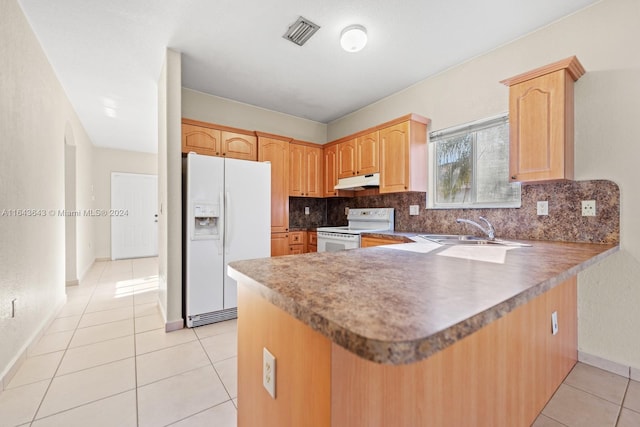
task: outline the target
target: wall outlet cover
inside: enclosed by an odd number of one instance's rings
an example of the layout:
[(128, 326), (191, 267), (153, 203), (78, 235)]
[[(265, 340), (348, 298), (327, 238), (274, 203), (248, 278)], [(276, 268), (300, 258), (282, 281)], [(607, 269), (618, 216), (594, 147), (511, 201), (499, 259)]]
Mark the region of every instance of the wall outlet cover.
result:
[(541, 216), (544, 215), (548, 215), (548, 201), (538, 201), (537, 204), (537, 215)]
[(274, 400), (276, 397), (276, 358), (265, 348), (263, 348), (263, 386), (271, 396)]
[(581, 208), (582, 216), (596, 216), (596, 201), (594, 200), (583, 200), (581, 203)]
[(419, 215), (419, 205), (410, 205), (410, 215)]
[(305, 215), (309, 215), (310, 213), (310, 209), (309, 207), (305, 207), (304, 210)]

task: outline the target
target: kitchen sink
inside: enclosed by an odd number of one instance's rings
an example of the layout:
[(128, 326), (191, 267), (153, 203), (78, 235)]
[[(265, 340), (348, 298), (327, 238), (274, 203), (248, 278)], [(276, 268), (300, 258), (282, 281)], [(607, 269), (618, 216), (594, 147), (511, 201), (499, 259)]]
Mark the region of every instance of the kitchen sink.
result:
[(485, 238), (469, 235), (458, 235), (436, 234), (426, 234), (422, 235), (418, 235), (413, 240), (418, 242), (423, 241), (428, 241), (437, 243), (443, 245), (501, 245), (506, 246), (527, 247), (532, 245), (523, 243), (510, 241), (499, 239), (489, 240)]

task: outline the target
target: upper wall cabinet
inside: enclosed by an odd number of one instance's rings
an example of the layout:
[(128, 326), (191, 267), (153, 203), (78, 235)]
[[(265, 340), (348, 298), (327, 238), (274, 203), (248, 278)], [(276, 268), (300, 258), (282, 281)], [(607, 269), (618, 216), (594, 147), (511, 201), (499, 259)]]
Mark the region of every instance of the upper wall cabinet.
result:
[(338, 144), (331, 145), (323, 146), (323, 157), (324, 155), (323, 164), (323, 197), (353, 197), (353, 191), (335, 190), (335, 187), (338, 183)]
[(344, 178), (361, 175), (365, 175), (379, 172), (379, 154), (378, 131), (375, 131), (349, 139), (338, 144), (338, 178)]
[(290, 152), (289, 145), (290, 139), (276, 135), (274, 135), (257, 132), (258, 136), (259, 152), (259, 156), (258, 160), (261, 162), (268, 161), (271, 163), (271, 229), (272, 233), (281, 233), (289, 231), (289, 170)]
[(380, 155), (380, 193), (387, 193), (411, 191), (427, 192), (427, 138), (426, 133), (429, 119), (416, 115), (409, 115), (384, 125), (379, 129)]
[(182, 152), (187, 153), (193, 151), (199, 154), (234, 158), (239, 159), (257, 161), (257, 138), (254, 132), (238, 129), (187, 119), (182, 119)]
[(574, 84), (586, 71), (575, 56), (574, 56), (563, 60), (502, 81), (505, 85), (509, 86), (510, 152), (510, 181), (536, 182), (572, 180), (574, 176)]
[(290, 177), (289, 184), (289, 196), (316, 197), (323, 197), (322, 185), (323, 181), (322, 177), (323, 173), (323, 151), (322, 146), (314, 144), (295, 141), (289, 144), (290, 155), (289, 172)]

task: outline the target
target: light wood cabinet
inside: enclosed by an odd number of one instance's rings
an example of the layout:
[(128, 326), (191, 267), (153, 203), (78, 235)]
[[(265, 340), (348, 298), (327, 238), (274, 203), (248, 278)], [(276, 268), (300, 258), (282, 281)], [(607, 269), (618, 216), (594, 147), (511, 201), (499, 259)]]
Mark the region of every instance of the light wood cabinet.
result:
[(227, 131), (221, 131), (221, 140), (222, 156), (236, 159), (256, 161), (257, 159), (257, 137), (254, 135), (250, 135)]
[(384, 127), (379, 130), (380, 153), (380, 193), (388, 193), (410, 191), (427, 192), (427, 145), (426, 130), (429, 119), (415, 115), (405, 117), (403, 121), (397, 122)]
[(307, 234), (307, 252), (310, 253), (317, 252), (317, 232), (315, 231), (308, 231)]
[(271, 256), (273, 257), (285, 255), (289, 254), (289, 233), (271, 233)]
[(187, 119), (182, 119), (182, 152), (187, 153), (192, 151), (199, 154), (232, 158), (253, 161), (257, 161), (257, 138), (253, 132)]
[(339, 143), (337, 149), (337, 157), (338, 155), (337, 164), (338, 165), (337, 174), (339, 179), (354, 176), (356, 175), (356, 138), (355, 138)]
[(379, 143), (378, 130), (364, 135), (359, 136), (356, 141), (356, 175), (365, 175), (380, 172), (379, 155)]
[(370, 247), (385, 245), (403, 243), (393, 238), (385, 238), (366, 236), (361, 236), (361, 248)]
[[(240, 405), (238, 412), (238, 426), (259, 426), (307, 425), (310, 419), (318, 426), (462, 426), (471, 424), (479, 426), (524, 426), (532, 423), (575, 364), (577, 357), (577, 302), (576, 279), (575, 275), (564, 282), (428, 358), (411, 364), (395, 365), (375, 363), (361, 358), (336, 344), (260, 296), (244, 283), (238, 283), (238, 400), (252, 405)], [(278, 358), (277, 381), (278, 393), (275, 401), (264, 390), (262, 384), (262, 348), (267, 348)], [(551, 335), (550, 315), (555, 310), (561, 317), (558, 335)]]
[(353, 191), (337, 190), (334, 189), (338, 182), (338, 144), (334, 144), (323, 147), (323, 157), (324, 155), (323, 164), (323, 197), (352, 197), (354, 192)]
[(258, 160), (262, 162), (267, 161), (271, 162), (271, 233), (277, 233), (287, 232), (289, 229), (289, 163), (290, 158), (289, 145), (290, 139), (274, 135), (257, 132), (258, 136)]
[(323, 197), (322, 185), (323, 181), (322, 177), (323, 173), (323, 151), (321, 146), (295, 141), (290, 144), (290, 162), (289, 169), (290, 173), (289, 196), (319, 197)]
[(345, 178), (354, 176), (365, 175), (379, 172), (379, 155), (378, 134), (377, 130), (369, 133), (347, 140), (338, 144), (338, 178)]
[(221, 134), (220, 130), (211, 128), (182, 123), (182, 153), (195, 152), (199, 154), (216, 156), (220, 155), (220, 142)]
[(575, 56), (502, 81), (509, 89), (510, 149), (510, 180), (521, 182), (540, 182), (566, 180), (572, 180), (574, 176), (574, 82), (584, 74), (585, 70)]
[(306, 252), (306, 231), (294, 231), (289, 233), (289, 254), (302, 254)]

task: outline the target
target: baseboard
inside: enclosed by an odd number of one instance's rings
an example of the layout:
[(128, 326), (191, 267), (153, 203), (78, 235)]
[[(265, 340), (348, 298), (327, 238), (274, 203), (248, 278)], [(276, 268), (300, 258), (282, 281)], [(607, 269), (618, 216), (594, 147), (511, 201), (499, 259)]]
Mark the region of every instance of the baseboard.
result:
[(74, 280), (66, 281), (65, 284), (66, 287), (77, 286), (78, 286), (80, 281), (76, 279), (77, 280)]
[(180, 319), (175, 321), (167, 322), (165, 324), (165, 332), (171, 332), (177, 330), (183, 329), (184, 327), (184, 319)]
[(113, 260), (109, 257), (98, 257), (100, 258), (95, 258), (95, 261), (93, 262), (100, 262), (111, 261)]
[(640, 378), (640, 369), (618, 363), (593, 355), (578, 350), (578, 361), (607, 371), (618, 375), (638, 381)]
[(30, 350), (39, 340), (44, 334), (56, 317), (64, 305), (66, 304), (67, 298), (65, 293), (62, 299), (51, 313), (40, 325), (27, 341), (25, 342), (16, 355), (9, 363), (7, 367), (0, 373), (0, 391), (4, 391), (24, 361), (27, 357)]

